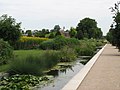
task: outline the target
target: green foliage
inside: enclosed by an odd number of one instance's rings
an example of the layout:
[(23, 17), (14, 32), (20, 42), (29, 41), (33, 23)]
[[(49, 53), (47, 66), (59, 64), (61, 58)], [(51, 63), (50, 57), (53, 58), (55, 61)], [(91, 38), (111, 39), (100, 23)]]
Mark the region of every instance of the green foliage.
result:
[(96, 42), (95, 41), (91, 39), (92, 40), (86, 39), (82, 40), (80, 40), (80, 46), (76, 46), (76, 51), (79, 56), (90, 56), (94, 55), (94, 51), (96, 50)]
[(11, 46), (10, 46), (8, 42), (6, 42), (1, 39), (0, 40), (0, 65), (3, 64), (9, 63), (7, 62), (9, 61), (12, 56), (13, 58), (13, 50)]
[(59, 36), (51, 40), (42, 42), (40, 45), (40, 48), (45, 50), (46, 49), (58, 50), (64, 47), (65, 46), (73, 47), (79, 44), (79, 40), (78, 40), (74, 38), (66, 38), (62, 36)]
[(70, 62), (76, 60), (77, 56), (74, 49), (67, 46), (66, 46), (60, 50), (60, 62)]
[(3, 64), (5, 65), (0, 65), (0, 72), (6, 72), (9, 68), (9, 64)]
[(3, 40), (8, 41), (11, 45), (15, 45), (14, 44), (18, 39), (19, 41), (19, 38), (21, 35), (20, 31), (21, 33), (20, 25), (22, 23), (16, 23), (16, 20), (13, 18), (9, 16), (9, 17), (5, 14), (6, 15), (2, 15), (0, 18), (0, 38), (3, 38)]
[(60, 29), (61, 29), (59, 25), (55, 25), (54, 27), (55, 28), (51, 30), (49, 38), (54, 38), (58, 36), (61, 36)]
[(14, 45), (14, 49), (18, 50), (21, 49), (29, 50), (30, 49), (38, 49), (41, 42), (48, 40), (48, 38), (44, 38), (34, 37), (28, 37), (24, 36), (22, 37), (21, 37), (19, 41), (17, 41)]
[(111, 7), (111, 12), (115, 13), (114, 14), (113, 18), (114, 20), (113, 24), (112, 24), (110, 29), (107, 35), (107, 39), (108, 39), (111, 44), (112, 42), (112, 45), (115, 45), (120, 51), (120, 13), (119, 8), (120, 2), (117, 3), (116, 2), (114, 7)]
[(113, 31), (111, 28), (107, 34), (106, 39), (111, 43), (114, 45), (114, 42)]
[(70, 32), (69, 33), (71, 38), (75, 38), (77, 34), (77, 32), (75, 28), (71, 27), (70, 30)]
[(45, 38), (46, 35), (49, 34), (49, 30), (47, 29), (43, 29), (41, 30), (37, 31), (39, 30), (34, 30), (33, 34), (34, 34), (35, 37), (40, 37)]
[(36, 75), (40, 75), (44, 72), (43, 71), (51, 68), (58, 63), (59, 58), (58, 54), (59, 56), (58, 52), (54, 51), (46, 51), (42, 53), (37, 55), (38, 56), (30, 54), (24, 58), (16, 58), (11, 62), (9, 71), (7, 71), (11, 74), (29, 74)]
[(32, 90), (32, 88), (40, 84), (41, 82), (50, 80), (50, 78), (46, 76), (40, 77), (35, 76), (31, 75), (19, 75), (17, 74), (9, 77), (5, 77), (1, 78), (0, 83), (0, 90)]
[(97, 38), (98, 39), (102, 37), (102, 33), (101, 29), (97, 27), (97, 22), (93, 19), (87, 18), (85, 18), (81, 20), (80, 23), (79, 22), (76, 28), (77, 32), (77, 38), (80, 39), (87, 38), (89, 39), (93, 38)]
[(53, 49), (54, 51), (55, 43), (53, 39), (48, 39), (50, 40), (45, 41), (40, 44), (40, 48), (44, 50), (46, 50)]
[(27, 34), (28, 37), (32, 37), (32, 31), (30, 30), (28, 30), (24, 33)]

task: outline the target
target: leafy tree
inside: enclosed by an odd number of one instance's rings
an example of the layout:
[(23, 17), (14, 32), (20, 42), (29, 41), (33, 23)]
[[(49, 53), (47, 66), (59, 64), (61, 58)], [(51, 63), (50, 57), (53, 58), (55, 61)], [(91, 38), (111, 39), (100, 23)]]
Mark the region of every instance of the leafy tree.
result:
[(13, 56), (13, 48), (10, 46), (8, 42), (4, 41), (1, 39), (0, 40), (0, 65), (8, 63)]
[(112, 28), (112, 30), (110, 32), (113, 38), (112, 39), (113, 42), (111, 43), (117, 46), (120, 51), (120, 17), (119, 6), (120, 2), (117, 3), (115, 3), (115, 6), (110, 8), (112, 10), (110, 11), (114, 13), (113, 20), (114, 18), (114, 23), (113, 27), (115, 28)]
[(89, 38), (87, 39), (94, 38), (101, 38), (102, 34), (102, 33), (101, 29), (97, 27), (97, 22), (93, 19), (87, 18), (85, 18), (81, 20), (78, 24), (76, 28), (77, 33), (77, 37), (78, 39)]
[(47, 33), (48, 34), (49, 34), (49, 30), (47, 29), (43, 29), (41, 30), (37, 31), (39, 30), (34, 30), (34, 34), (33, 32), (34, 36), (39, 37), (45, 37)]
[(27, 36), (32, 37), (32, 31), (31, 30), (27, 30), (26, 32)]
[(71, 38), (75, 38), (77, 34), (77, 32), (75, 28), (71, 27), (69, 33)]
[(16, 23), (16, 20), (10, 16), (9, 17), (6, 13), (4, 16), (3, 14), (0, 18), (0, 38), (3, 38), (3, 40), (7, 41), (12, 45), (18, 40), (21, 35), (21, 31), (20, 27), (21, 23)]
[(59, 25), (55, 25), (53, 30), (55, 31), (59, 31), (61, 29)]
[(35, 37), (39, 37), (39, 31), (38, 30), (34, 30), (33, 33), (33, 34)]
[(54, 27), (50, 32), (49, 38), (55, 38), (57, 36), (61, 35), (60, 30), (61, 29), (59, 25), (55, 25)]

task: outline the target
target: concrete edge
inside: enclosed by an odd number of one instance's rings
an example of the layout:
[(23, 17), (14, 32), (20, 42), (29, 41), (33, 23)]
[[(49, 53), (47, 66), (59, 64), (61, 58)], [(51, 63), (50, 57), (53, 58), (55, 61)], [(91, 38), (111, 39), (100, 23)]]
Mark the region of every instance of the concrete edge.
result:
[(99, 51), (99, 52), (92, 57), (92, 59), (90, 59), (90, 61), (77, 73), (79, 74), (76, 74), (64, 87), (60, 90), (77, 90), (77, 89), (82, 82), (83, 80), (86, 76), (90, 70), (97, 60), (99, 56), (100, 56), (107, 44)]

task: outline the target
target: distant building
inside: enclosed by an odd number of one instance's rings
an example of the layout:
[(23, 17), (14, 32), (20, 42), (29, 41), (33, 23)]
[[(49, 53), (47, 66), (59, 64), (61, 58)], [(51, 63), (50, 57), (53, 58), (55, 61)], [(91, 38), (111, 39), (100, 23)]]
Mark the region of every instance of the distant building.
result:
[(64, 31), (65, 27), (64, 26), (62, 30), (61, 28), (60, 31), (61, 35), (66, 36), (64, 37), (70, 38), (69, 31)]

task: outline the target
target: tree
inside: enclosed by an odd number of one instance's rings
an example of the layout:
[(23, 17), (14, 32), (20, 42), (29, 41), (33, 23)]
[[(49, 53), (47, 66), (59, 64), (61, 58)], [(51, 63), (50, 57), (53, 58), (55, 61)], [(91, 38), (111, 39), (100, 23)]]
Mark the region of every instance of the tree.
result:
[(75, 38), (77, 34), (77, 32), (75, 28), (71, 27), (69, 33), (71, 38)]
[(61, 29), (59, 25), (55, 25), (53, 29), (51, 31), (50, 29), (49, 38), (55, 38), (57, 36), (61, 35), (60, 30)]
[(85, 18), (81, 20), (78, 24), (76, 28), (77, 33), (77, 37), (78, 39), (89, 38), (87, 39), (94, 38), (101, 38), (102, 34), (101, 36), (102, 32), (101, 29), (97, 27), (97, 22), (93, 19), (87, 18)]
[(110, 32), (113, 38), (112, 39), (112, 44), (116, 45), (120, 51), (120, 17), (119, 6), (120, 2), (116, 2), (118, 3), (115, 3), (115, 6), (110, 8), (112, 10), (110, 11), (114, 13), (113, 20), (114, 20), (113, 24), (114, 23), (113, 27), (115, 28), (112, 28), (112, 30)]
[(30, 30), (26, 30), (26, 33), (28, 37), (32, 37), (32, 31)]
[(55, 37), (61, 35), (60, 30), (61, 29), (59, 25), (55, 25), (53, 31), (54, 29), (55, 35)]
[(16, 23), (16, 20), (10, 16), (9, 17), (6, 13), (4, 16), (3, 14), (0, 18), (0, 38), (3, 38), (3, 40), (7, 41), (12, 45), (19, 39), (21, 35), (21, 31), (20, 27), (21, 23)]
[(55, 25), (53, 30), (55, 31), (59, 31), (61, 29), (59, 25)]
[(33, 31), (33, 35), (36, 37), (45, 37), (47, 33), (48, 34), (49, 34), (49, 30), (47, 29), (43, 29), (41, 30), (35, 30)]

